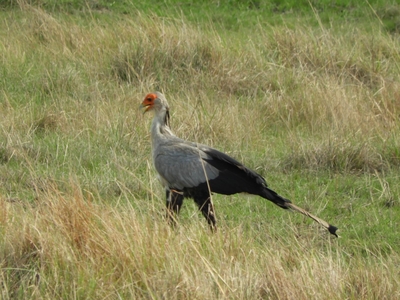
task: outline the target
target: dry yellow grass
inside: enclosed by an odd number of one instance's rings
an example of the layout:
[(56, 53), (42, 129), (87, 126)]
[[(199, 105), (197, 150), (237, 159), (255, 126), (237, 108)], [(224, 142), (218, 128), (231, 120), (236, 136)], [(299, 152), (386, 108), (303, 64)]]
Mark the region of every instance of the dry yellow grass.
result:
[(91, 299), (115, 298), (222, 299), (255, 299), (262, 298), (285, 299), (342, 299), (347, 297), (361, 299), (394, 299), (398, 297), (400, 282), (397, 268), (400, 258), (395, 252), (387, 256), (372, 256), (368, 258), (353, 257), (350, 253), (343, 252), (337, 239), (327, 240), (320, 244), (314, 239), (298, 239), (288, 232), (285, 238), (268, 238), (268, 233), (244, 231), (240, 225), (234, 228), (224, 228), (216, 235), (209, 235), (206, 229), (195, 224), (175, 231), (166, 226), (155, 210), (150, 208), (148, 215), (141, 215), (127, 203), (114, 205), (101, 201), (94, 201), (92, 196), (82, 191), (71, 182), (72, 189), (69, 194), (61, 193), (55, 186), (40, 194), (34, 203), (28, 205), (20, 202), (11, 202), (1, 198), (1, 228), (2, 232), (1, 265), (2, 298), (41, 299), (68, 298)]

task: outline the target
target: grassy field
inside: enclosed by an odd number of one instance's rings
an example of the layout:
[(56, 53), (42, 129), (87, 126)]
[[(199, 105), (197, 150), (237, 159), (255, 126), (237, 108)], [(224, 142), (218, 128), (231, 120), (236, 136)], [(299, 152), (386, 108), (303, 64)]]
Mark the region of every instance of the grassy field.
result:
[[(394, 1), (309, 1), (113, 1), (10, 1), (0, 1), (0, 287), (2, 299), (345, 299), (400, 299), (400, 199), (400, 41), (400, 6)], [(156, 179), (151, 160), (149, 130), (151, 117), (140, 113), (139, 105), (147, 93), (156, 90), (166, 93), (172, 112), (171, 126), (178, 136), (210, 145), (230, 154), (264, 176), (272, 189), (338, 227), (339, 239), (332, 237), (319, 226), (299, 214), (287, 212), (260, 198), (243, 195), (213, 196), (220, 231), (212, 235), (191, 200), (186, 200), (177, 230), (169, 228), (164, 219), (164, 192)]]

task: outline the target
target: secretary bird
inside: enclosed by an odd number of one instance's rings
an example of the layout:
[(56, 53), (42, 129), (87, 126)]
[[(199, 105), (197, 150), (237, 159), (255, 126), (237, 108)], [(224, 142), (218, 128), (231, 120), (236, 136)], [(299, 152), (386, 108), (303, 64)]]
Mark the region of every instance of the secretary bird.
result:
[(160, 180), (166, 191), (166, 203), (169, 219), (175, 223), (185, 197), (193, 198), (212, 230), (216, 230), (216, 219), (211, 198), (212, 193), (228, 195), (239, 193), (246, 193), (260, 196), (270, 201), (284, 209), (291, 209), (309, 217), (323, 226), (332, 234), (336, 236), (336, 227), (295, 205), (289, 200), (282, 197), (268, 187), (263, 177), (226, 154), (205, 145), (183, 140), (174, 135), (170, 128), (169, 121), (170, 117), (168, 104), (164, 95), (160, 92), (148, 93), (141, 105), (145, 112), (154, 111), (154, 117), (151, 127), (152, 153), (154, 166), (158, 173)]

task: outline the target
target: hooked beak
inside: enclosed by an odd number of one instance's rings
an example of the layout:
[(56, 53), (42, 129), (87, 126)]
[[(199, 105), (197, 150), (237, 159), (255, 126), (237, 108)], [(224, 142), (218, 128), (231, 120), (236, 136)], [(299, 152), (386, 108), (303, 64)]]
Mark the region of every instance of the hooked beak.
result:
[(151, 106), (152, 105), (142, 103), (141, 105), (140, 103), (139, 109), (143, 111), (143, 115), (144, 114), (150, 110)]

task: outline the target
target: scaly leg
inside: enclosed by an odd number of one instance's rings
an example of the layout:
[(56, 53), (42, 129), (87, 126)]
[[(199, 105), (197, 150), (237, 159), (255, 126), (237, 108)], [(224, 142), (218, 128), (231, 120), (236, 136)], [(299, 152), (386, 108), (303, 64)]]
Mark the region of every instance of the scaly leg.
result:
[(171, 189), (172, 190), (166, 190), (166, 200), (167, 214), (167, 218), (170, 224), (174, 226), (177, 224), (177, 217), (179, 213), (182, 206), (184, 197), (182, 192)]

